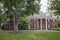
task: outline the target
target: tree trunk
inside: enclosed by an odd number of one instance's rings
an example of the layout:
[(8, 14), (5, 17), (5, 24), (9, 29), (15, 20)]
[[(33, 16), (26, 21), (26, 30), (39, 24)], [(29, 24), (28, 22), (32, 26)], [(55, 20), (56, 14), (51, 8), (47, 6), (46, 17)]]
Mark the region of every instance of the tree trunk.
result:
[(16, 24), (14, 19), (14, 31), (17, 32), (18, 30), (18, 23)]
[(13, 18), (14, 27), (14, 31), (17, 32), (18, 32), (18, 28), (19, 22), (19, 15), (16, 14), (18, 13), (16, 13)]

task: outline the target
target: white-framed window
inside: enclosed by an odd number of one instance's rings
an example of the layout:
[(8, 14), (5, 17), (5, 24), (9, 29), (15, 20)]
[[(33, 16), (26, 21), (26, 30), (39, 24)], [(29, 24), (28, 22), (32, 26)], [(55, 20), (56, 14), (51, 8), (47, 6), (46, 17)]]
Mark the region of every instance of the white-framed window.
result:
[(37, 27), (37, 19), (34, 19), (34, 29), (38, 28)]
[(50, 25), (48, 23), (48, 29), (50, 29)]
[(53, 19), (53, 23), (54, 22), (57, 20)]
[(48, 22), (50, 22), (50, 19), (48, 19)]

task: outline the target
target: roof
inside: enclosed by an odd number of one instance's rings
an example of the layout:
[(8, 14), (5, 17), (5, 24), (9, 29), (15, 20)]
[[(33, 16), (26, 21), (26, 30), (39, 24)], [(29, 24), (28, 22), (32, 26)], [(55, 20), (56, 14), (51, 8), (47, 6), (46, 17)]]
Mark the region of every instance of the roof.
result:
[(30, 19), (46, 19), (44, 18), (50, 19), (54, 19), (52, 18), (56, 19), (56, 17), (54, 16), (43, 14), (34, 14), (33, 16), (31, 15), (27, 17)]

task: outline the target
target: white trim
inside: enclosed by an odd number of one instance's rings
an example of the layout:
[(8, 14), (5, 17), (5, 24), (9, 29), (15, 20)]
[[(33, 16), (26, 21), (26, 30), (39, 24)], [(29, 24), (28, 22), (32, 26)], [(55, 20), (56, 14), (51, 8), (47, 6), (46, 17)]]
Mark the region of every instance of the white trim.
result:
[(46, 19), (46, 31), (47, 29), (47, 17)]
[[(28, 26), (28, 29), (30, 29), (30, 23)], [(30, 19), (27, 20), (30, 22)]]
[(40, 19), (41, 24), (40, 28), (41, 26), (41, 31), (42, 29), (42, 19)]

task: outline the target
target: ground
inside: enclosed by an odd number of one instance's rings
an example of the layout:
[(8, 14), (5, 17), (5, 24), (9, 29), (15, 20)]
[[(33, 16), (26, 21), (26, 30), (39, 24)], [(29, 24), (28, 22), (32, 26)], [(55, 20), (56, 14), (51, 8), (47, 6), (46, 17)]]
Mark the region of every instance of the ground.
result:
[(12, 34), (8, 32), (10, 31), (0, 31), (0, 40), (60, 40), (60, 32), (56, 32), (46, 31), (31, 31), (33, 30), (29, 31), (24, 31), (26, 30), (22, 31), (22, 33), (16, 34)]

